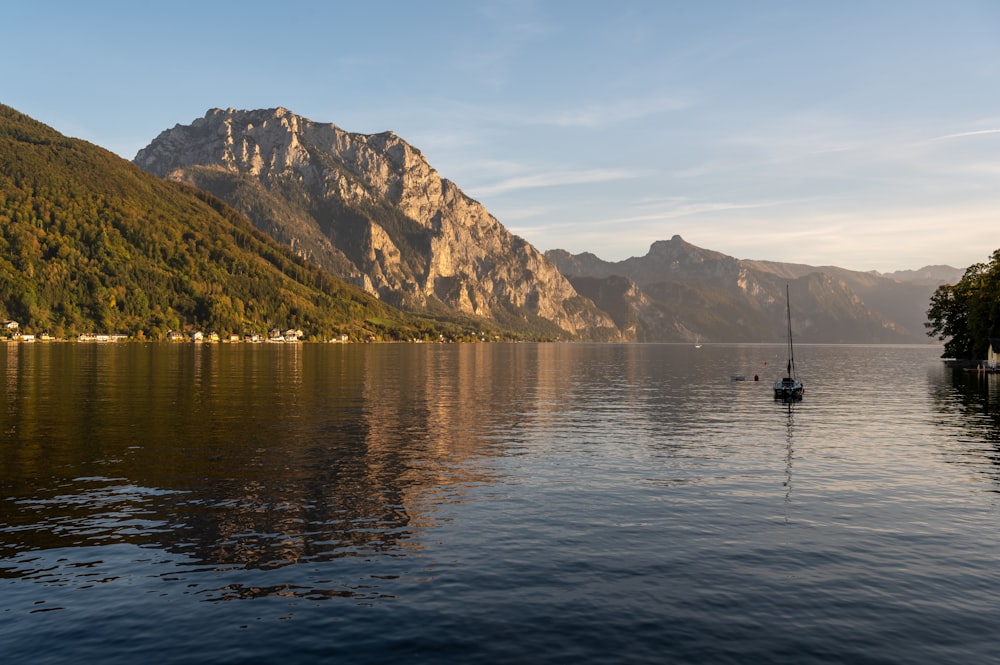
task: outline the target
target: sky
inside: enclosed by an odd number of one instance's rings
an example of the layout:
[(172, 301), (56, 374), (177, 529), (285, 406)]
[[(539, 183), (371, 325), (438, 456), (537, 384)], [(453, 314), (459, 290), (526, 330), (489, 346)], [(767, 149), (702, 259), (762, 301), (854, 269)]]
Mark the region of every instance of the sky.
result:
[(590, 252), (609, 262), (646, 254), (651, 243), (678, 235), (694, 245), (742, 258), (886, 272), (938, 264), (962, 268), (987, 260), (1000, 245), (1000, 5), (995, 0), (788, 2), (526, 0), (225, 2), (176, 0), (171, 2), (3, 0), (4, 57), (0, 59), (0, 101), (72, 137), (82, 138), (130, 159), (166, 128), (191, 123), (212, 108), (286, 108), (299, 115), (363, 134), (391, 130), (421, 151), (438, 173), (483, 204), (503, 225), (538, 248)]

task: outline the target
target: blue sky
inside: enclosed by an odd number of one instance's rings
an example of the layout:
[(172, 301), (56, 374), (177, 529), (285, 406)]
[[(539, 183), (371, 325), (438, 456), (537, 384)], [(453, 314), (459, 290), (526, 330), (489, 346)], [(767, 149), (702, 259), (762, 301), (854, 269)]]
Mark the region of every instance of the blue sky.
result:
[(85, 139), (130, 159), (162, 130), (200, 118), (209, 108), (287, 108), (300, 115), (362, 134), (392, 130), (423, 152), (436, 170), (486, 206), (504, 225), (542, 250), (557, 248), (618, 260), (647, 253), (650, 243), (679, 234), (693, 244), (743, 258), (887, 271), (944, 263), (963, 268), (989, 258), (1000, 242), (1000, 2), (689, 2), (490, 1), (242, 2), (35, 2), (4, 3), (4, 56), (0, 61), (0, 101), (69, 135)]

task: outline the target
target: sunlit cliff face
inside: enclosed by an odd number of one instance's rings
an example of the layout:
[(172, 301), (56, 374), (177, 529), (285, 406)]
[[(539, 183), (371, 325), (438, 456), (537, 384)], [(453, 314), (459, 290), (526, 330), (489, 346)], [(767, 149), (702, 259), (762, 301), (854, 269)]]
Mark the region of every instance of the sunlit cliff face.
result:
[(583, 299), (545, 256), (506, 229), (496, 218), (452, 183), (441, 178), (419, 151), (391, 132), (368, 135), (345, 132), (334, 125), (316, 123), (281, 108), (257, 111), (213, 110), (191, 124), (167, 130), (137, 155), (135, 162), (146, 171), (209, 189), (251, 217), (255, 225), (294, 247), (300, 253), (393, 303), (419, 307), (444, 305), (454, 311), (512, 325), (528, 325), (532, 316), (564, 334), (617, 339), (619, 335), (611, 318)]

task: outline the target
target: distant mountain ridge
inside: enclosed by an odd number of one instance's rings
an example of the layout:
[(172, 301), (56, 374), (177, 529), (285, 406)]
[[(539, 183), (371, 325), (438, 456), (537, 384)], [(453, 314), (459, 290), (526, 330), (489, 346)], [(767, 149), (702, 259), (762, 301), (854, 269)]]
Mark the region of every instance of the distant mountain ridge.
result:
[(903, 270), (882, 274), (884, 276), (897, 281), (916, 283), (936, 287), (942, 284), (955, 284), (963, 277), (964, 270), (944, 265), (926, 266), (916, 270)]
[(923, 325), (930, 296), (939, 283), (931, 278), (955, 276), (945, 267), (921, 273), (921, 278), (905, 282), (875, 273), (764, 261), (742, 260), (691, 245), (676, 235), (670, 240), (653, 242), (647, 255), (609, 263), (590, 253), (574, 255), (559, 249), (545, 253), (578, 289), (615, 317), (616, 323), (632, 331), (638, 341), (674, 341), (700, 339), (704, 341), (780, 341), (784, 333), (784, 285), (788, 283), (792, 296), (796, 339), (805, 342), (854, 343), (927, 343)]
[(202, 119), (164, 131), (135, 157), (135, 164), (150, 173), (208, 190), (248, 216), (257, 226), (308, 259), (390, 303), (408, 310), (478, 317), (509, 328), (601, 340), (621, 339), (612, 319), (573, 289), (570, 283), (543, 254), (502, 226), (483, 206), (465, 195), (454, 183), (440, 177), (419, 151), (391, 132), (368, 135), (347, 132), (332, 124), (316, 123), (282, 108), (250, 111), (211, 109)]

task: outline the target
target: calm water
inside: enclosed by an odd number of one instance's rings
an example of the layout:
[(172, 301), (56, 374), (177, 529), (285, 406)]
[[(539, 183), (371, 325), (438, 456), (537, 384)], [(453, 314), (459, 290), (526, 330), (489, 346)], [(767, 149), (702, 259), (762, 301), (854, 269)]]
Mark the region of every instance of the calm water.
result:
[(5, 345), (0, 353), (0, 651), (4, 663), (665, 663), (1000, 663), (1000, 393), (996, 377), (955, 375), (941, 365), (938, 348), (802, 346), (795, 352), (806, 399), (792, 406), (773, 403), (769, 388), (784, 363), (782, 346), (601, 345)]

